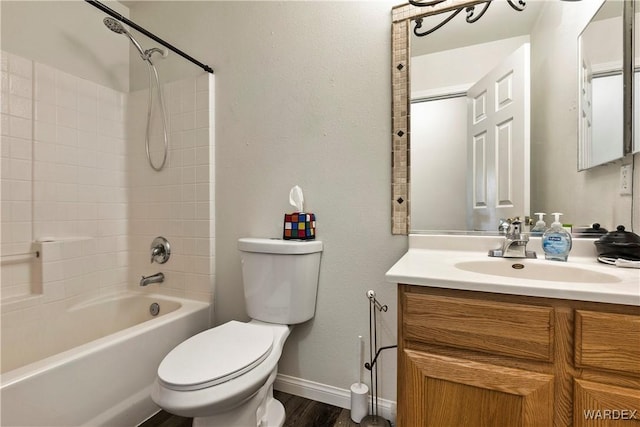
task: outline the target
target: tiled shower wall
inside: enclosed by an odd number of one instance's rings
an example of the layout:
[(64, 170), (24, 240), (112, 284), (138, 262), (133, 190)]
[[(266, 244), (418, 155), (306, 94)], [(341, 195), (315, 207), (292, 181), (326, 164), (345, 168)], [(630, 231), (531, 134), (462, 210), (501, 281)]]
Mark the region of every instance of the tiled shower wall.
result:
[[(147, 91), (125, 94), (12, 54), (2, 52), (2, 168), (1, 292), (3, 313), (44, 303), (59, 302), (63, 306), (101, 294), (131, 288), (138, 290), (140, 275), (163, 271), (168, 279), (161, 285), (151, 285), (146, 290), (210, 301), (213, 290), (213, 141), (212, 122), (213, 79), (209, 76), (164, 85), (164, 91), (168, 107), (170, 150), (167, 167), (160, 172), (153, 171), (147, 164), (144, 152)], [(149, 265), (149, 244), (155, 235), (164, 235), (172, 242), (173, 257), (163, 266)], [(152, 144), (155, 150), (161, 122), (154, 122)], [(38, 249), (42, 256), (8, 256), (12, 254), (32, 253)]]
[[(125, 126), (126, 95), (33, 61), (2, 52), (2, 229), (2, 302), (40, 294), (46, 281), (57, 285), (49, 288), (45, 301), (93, 295), (126, 287), (127, 239), (127, 196)], [(39, 241), (60, 242), (60, 252), (46, 270), (41, 270), (42, 262), (52, 257), (19, 256), (13, 257), (8, 255), (43, 251)], [(65, 260), (63, 242), (88, 241), (93, 241), (85, 245), (82, 262)], [(40, 271), (55, 272), (41, 277)], [(57, 245), (46, 244), (51, 249)]]
[[(131, 92), (128, 128), (129, 144), (130, 197), (129, 201), (130, 239), (130, 282), (134, 287), (139, 283), (141, 276), (163, 272), (166, 281), (161, 285), (153, 284), (146, 287), (150, 291), (156, 291), (206, 301), (211, 301), (214, 279), (214, 210), (213, 75), (203, 74), (195, 79), (186, 79), (163, 85), (164, 100), (167, 107), (169, 149), (166, 167), (159, 172), (153, 170), (148, 163), (145, 150), (146, 119), (148, 104), (148, 90)], [(172, 254), (167, 264), (150, 263), (150, 244), (156, 236), (163, 236), (170, 242)], [(155, 165), (159, 165), (162, 159), (163, 143), (162, 125), (159, 120), (152, 123), (150, 151)], [(154, 98), (154, 109), (159, 107)]]
[(11, 257), (10, 254), (30, 253), (32, 249), (32, 227), (33, 211), (32, 206), (33, 146), (32, 142), (33, 130), (32, 122), (33, 116), (33, 62), (2, 52), (1, 57), (1, 142), (1, 210), (1, 253), (3, 257), (0, 265), (2, 298), (7, 298), (30, 293), (35, 258), (29, 255)]

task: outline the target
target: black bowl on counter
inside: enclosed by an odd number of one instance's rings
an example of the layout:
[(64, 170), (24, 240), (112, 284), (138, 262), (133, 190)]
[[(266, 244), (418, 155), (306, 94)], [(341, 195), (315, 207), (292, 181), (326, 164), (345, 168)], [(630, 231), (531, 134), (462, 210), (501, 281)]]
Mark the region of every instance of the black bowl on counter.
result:
[(598, 257), (615, 258), (622, 258), (634, 261), (640, 261), (640, 236), (632, 232), (625, 231), (625, 226), (619, 225), (615, 231), (608, 232), (595, 242)]

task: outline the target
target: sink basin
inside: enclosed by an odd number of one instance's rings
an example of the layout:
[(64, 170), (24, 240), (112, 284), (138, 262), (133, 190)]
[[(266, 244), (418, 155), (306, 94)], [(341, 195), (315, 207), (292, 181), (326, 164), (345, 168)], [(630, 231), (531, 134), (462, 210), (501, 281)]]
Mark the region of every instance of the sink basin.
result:
[(493, 260), (471, 261), (459, 262), (454, 265), (457, 269), (477, 273), (496, 276), (553, 282), (599, 283), (613, 283), (621, 281), (617, 276), (578, 267), (561, 264), (550, 264), (549, 262), (514, 259), (491, 259)]

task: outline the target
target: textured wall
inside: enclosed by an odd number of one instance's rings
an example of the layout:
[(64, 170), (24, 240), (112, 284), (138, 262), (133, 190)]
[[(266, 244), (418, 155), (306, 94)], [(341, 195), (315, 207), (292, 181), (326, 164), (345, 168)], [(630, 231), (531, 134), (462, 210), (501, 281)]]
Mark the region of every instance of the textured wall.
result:
[[(598, 222), (608, 229), (620, 224), (631, 227), (632, 197), (622, 196), (618, 192), (620, 167), (622, 163), (630, 163), (630, 158), (577, 173), (578, 92), (577, 79), (577, 37), (600, 4), (596, 2), (547, 2), (543, 11), (544, 25), (539, 25), (532, 37), (532, 112), (532, 155), (531, 206), (542, 212), (563, 212), (565, 222), (572, 222), (576, 225)], [(559, 68), (567, 71), (563, 73), (555, 72)], [(580, 223), (576, 224), (575, 218), (580, 218)]]
[[(129, 89), (129, 42), (125, 36), (118, 35), (110, 31), (103, 25), (102, 20), (107, 15), (83, 1), (2, 1), (0, 5), (3, 50), (52, 66), (62, 71), (126, 93)], [(124, 16), (129, 16), (128, 8), (116, 1), (107, 0), (101, 2)]]
[[(368, 304), (364, 292), (375, 288), (381, 300), (392, 308), (383, 317), (383, 344), (395, 343), (396, 327), (395, 286), (385, 282), (384, 273), (406, 250), (407, 238), (390, 234), (390, 8), (393, 2), (156, 2), (131, 5), (132, 18), (214, 68), (216, 75), (216, 275), (215, 312), (217, 323), (232, 319), (246, 319), (237, 238), (245, 236), (281, 236), (282, 215), (292, 209), (288, 203), (288, 190), (297, 183), (304, 189), (307, 209), (318, 214), (318, 238), (325, 242), (315, 320), (297, 327), (287, 342), (279, 369), (284, 374), (346, 389), (357, 379), (355, 353), (357, 335), (368, 335)], [(390, 351), (383, 356), (382, 396), (395, 400), (395, 355)], [(171, 56), (162, 67), (162, 75), (198, 73), (197, 67)], [(147, 84), (144, 68), (132, 66), (133, 87)]]

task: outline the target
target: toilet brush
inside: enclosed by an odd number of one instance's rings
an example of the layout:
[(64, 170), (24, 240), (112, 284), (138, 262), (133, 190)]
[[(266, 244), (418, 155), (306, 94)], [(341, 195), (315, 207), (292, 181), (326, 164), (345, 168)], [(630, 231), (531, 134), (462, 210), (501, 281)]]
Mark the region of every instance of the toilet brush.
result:
[(358, 336), (356, 358), (358, 362), (357, 366), (358, 382), (351, 385), (350, 389), (351, 393), (351, 407), (350, 405), (351, 419), (358, 424), (368, 413), (368, 397), (369, 389), (367, 385), (363, 383), (362, 374), (362, 368), (364, 361), (364, 344), (362, 336)]

